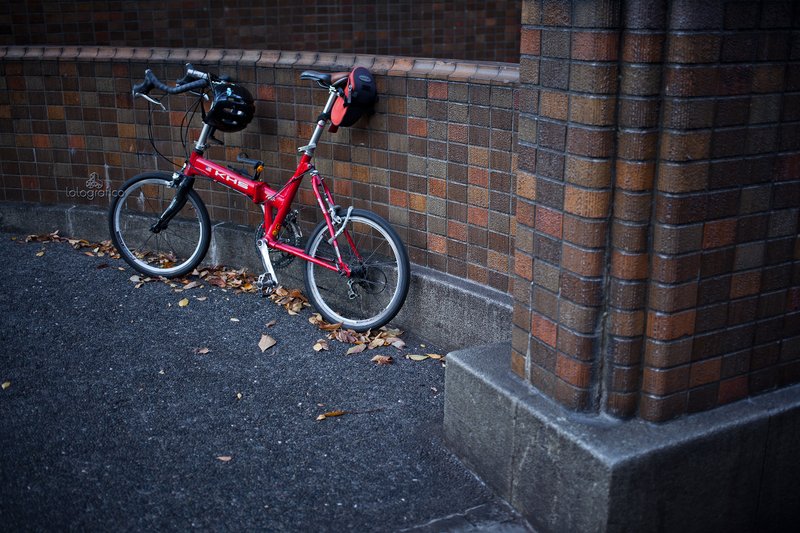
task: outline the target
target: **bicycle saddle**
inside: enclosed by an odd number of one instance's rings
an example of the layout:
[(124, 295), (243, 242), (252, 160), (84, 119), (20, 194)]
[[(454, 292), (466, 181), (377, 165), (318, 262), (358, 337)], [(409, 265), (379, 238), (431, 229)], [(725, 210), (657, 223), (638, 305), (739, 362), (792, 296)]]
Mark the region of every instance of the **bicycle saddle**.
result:
[(326, 87), (337, 84), (348, 77), (349, 72), (323, 73), (315, 71), (305, 71), (301, 73), (300, 79), (316, 81), (320, 85)]

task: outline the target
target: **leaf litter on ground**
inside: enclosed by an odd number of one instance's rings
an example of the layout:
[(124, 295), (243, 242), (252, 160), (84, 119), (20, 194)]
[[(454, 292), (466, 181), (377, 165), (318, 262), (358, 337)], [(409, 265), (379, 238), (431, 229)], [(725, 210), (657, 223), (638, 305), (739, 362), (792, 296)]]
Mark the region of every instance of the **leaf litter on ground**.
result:
[[(213, 267), (194, 269), (191, 274), (177, 278), (156, 277), (133, 275), (128, 279), (139, 289), (146, 283), (159, 282), (167, 284), (176, 292), (181, 292), (196, 288), (203, 288), (205, 284), (225, 290), (233, 290), (237, 293), (258, 293), (254, 275), (243, 269), (236, 269), (218, 265)], [(391, 346), (400, 350), (405, 348), (406, 344), (400, 337), (404, 331), (384, 326), (375, 331), (359, 332), (343, 328), (341, 323), (332, 324), (325, 321), (319, 313), (315, 313), (308, 319), (311, 323), (327, 333), (327, 339), (353, 345), (346, 353), (353, 356), (364, 351)], [(60, 236), (57, 230), (51, 233), (36, 235), (28, 235), (23, 242), (68, 242), (75, 250), (90, 249), (87, 255), (101, 257), (107, 256), (118, 260), (120, 256), (109, 239), (95, 244), (83, 239), (72, 239)], [(279, 286), (268, 296), (272, 302), (284, 308), (289, 315), (296, 315), (310, 305), (306, 296), (298, 289), (291, 289)], [(315, 351), (329, 350), (328, 344), (321, 339), (314, 344)], [(179, 303), (180, 308), (188, 305), (188, 299), (183, 298)], [(199, 301), (205, 301), (206, 297), (194, 297)], [(435, 357), (428, 353), (429, 358), (441, 359), (442, 356)]]
[(59, 235), (60, 230), (56, 230), (50, 233), (26, 236), (24, 241), (17, 241), (26, 243), (35, 242), (43, 243), (60, 242), (65, 242), (72, 246), (75, 250), (91, 249), (84, 254), (94, 257), (103, 257), (107, 256), (116, 259), (120, 258), (119, 254), (112, 244), (110, 239), (102, 241), (99, 243), (93, 243), (83, 239), (74, 239), (63, 237)]

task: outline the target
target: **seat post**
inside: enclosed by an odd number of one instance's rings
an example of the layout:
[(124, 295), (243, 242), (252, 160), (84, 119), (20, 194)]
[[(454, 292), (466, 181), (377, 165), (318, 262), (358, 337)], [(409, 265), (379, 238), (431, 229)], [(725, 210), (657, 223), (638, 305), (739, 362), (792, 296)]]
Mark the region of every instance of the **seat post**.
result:
[(300, 148), (298, 150), (303, 152), (310, 157), (312, 157), (316, 148), (318, 142), (327, 123), (330, 119), (330, 114), (336, 99), (338, 96), (338, 91), (335, 86), (330, 86), (329, 91), (329, 96), (323, 111), (318, 120), (314, 131), (308, 145)]

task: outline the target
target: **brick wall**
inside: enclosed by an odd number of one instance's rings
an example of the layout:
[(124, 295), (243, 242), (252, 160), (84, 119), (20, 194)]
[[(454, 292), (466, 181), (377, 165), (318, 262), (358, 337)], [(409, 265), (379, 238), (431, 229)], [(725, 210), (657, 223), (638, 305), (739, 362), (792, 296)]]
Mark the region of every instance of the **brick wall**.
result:
[(515, 301), (512, 366), (516, 373), (569, 408), (658, 421), (713, 407), (800, 380), (800, 32), (800, 5), (790, 2), (625, 2), (575, 2), (550, 0), (523, 2), (520, 73), (520, 101), (515, 254), (513, 293)]
[(105, 0), (28, 0), (24, 2), (4, 2), (0, 9), (5, 31), (0, 31), (0, 45), (20, 45), (200, 48), (280, 50), (377, 55), (387, 55), (512, 62), (518, 62), (520, 0), (477, 1), (409, 0), (365, 0), (339, 1), (301, 0), (258, 2), (252, 0), (185, 2), (160, 2), (149, 0), (134, 2), (109, 2)]
[[(98, 174), (110, 191), (140, 171), (156, 168), (171, 170), (170, 165), (156, 157), (147, 139), (148, 107), (143, 100), (132, 101), (129, 90), (149, 66), (164, 81), (181, 77), (184, 63), (231, 75), (245, 83), (257, 100), (256, 119), (244, 132), (224, 135), (226, 147), (210, 147), (209, 156), (234, 164), (240, 150), (265, 160), (267, 181), (274, 187), (288, 180), (297, 164), (296, 148), (307, 143), (328, 93), (299, 78), (301, 70), (337, 71), (350, 68), (356, 61), (375, 72), (381, 98), (375, 115), (335, 134), (326, 133), (316, 155), (317, 168), (329, 178), (338, 201), (379, 212), (394, 224), (408, 246), (412, 262), (507, 292), (512, 233), (513, 151), (515, 140), (515, 85), (519, 72), (512, 66), (368, 56), (236, 51), (137, 50), (126, 48), (11, 48), (0, 49), (0, 158), (2, 162), (0, 201), (108, 205), (109, 198), (84, 198), (88, 176)], [(182, 163), (184, 156), (179, 125), (192, 100), (178, 95), (164, 100), (169, 112), (154, 112), (152, 128), (158, 149), (174, 162)], [(213, 183), (198, 183), (213, 219), (257, 226), (261, 213), (250, 201)], [(300, 189), (300, 204), (315, 206), (310, 189)], [(301, 216), (311, 227), (317, 208), (305, 210)], [(195, 138), (200, 117), (196, 117), (189, 138)]]

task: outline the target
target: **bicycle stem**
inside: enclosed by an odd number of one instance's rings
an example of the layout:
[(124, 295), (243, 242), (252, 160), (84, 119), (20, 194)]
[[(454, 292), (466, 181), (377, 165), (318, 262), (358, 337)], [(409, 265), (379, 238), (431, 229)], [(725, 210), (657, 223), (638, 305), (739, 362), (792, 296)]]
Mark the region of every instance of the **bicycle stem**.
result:
[(213, 132), (213, 128), (208, 124), (204, 124), (200, 134), (196, 142), (195, 147), (195, 151), (200, 153), (204, 153), (207, 146), (207, 142), (208, 138), (211, 134)]

